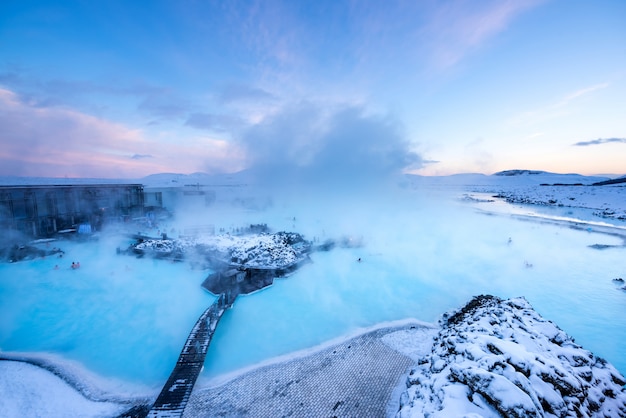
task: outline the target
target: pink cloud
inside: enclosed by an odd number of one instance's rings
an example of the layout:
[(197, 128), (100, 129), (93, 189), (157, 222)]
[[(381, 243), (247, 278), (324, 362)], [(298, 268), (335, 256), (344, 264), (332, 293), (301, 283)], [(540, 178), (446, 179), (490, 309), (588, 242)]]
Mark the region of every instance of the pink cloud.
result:
[(524, 12), (544, 2), (544, 0), (528, 0), (524, 1), (512, 0), (488, 2), (457, 1), (440, 7), (436, 10), (430, 23), (422, 33), (424, 38), (429, 40), (434, 61), (437, 66), (443, 68), (455, 65), (468, 54), (482, 46), (490, 39), (499, 33), (507, 29), (514, 19)]
[[(143, 131), (105, 120), (69, 108), (55, 107), (38, 107), (23, 100), (12, 91), (0, 88), (0, 143), (0, 175), (72, 177), (135, 178), (158, 172), (190, 172), (211, 169), (216, 171), (237, 166), (238, 152), (226, 142), (204, 138), (194, 138), (176, 142), (170, 139), (164, 141), (147, 139)], [(132, 158), (137, 155), (149, 155), (153, 158)]]

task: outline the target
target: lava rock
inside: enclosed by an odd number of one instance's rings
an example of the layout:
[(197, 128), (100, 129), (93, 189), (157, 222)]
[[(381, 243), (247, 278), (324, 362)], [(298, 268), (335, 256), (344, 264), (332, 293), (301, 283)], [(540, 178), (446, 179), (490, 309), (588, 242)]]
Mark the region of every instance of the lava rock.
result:
[(444, 314), (440, 321), (440, 332), (434, 339), (432, 351), (409, 374), (406, 390), (401, 397), (398, 418), (422, 416), (440, 417), (455, 416), (510, 417), (626, 417), (626, 391), (623, 386), (626, 380), (612, 365), (576, 344), (573, 339), (551, 322), (541, 317), (524, 298), (505, 300), (489, 295), (482, 295), (474, 298), (462, 308)]

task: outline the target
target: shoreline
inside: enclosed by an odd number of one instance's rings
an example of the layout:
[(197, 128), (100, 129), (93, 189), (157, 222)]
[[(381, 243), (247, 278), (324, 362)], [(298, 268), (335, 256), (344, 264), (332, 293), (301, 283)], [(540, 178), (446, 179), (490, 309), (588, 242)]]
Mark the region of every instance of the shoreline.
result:
[(50, 373), (71, 387), (85, 398), (95, 402), (109, 402), (121, 404), (131, 404), (141, 400), (149, 399), (150, 388), (113, 377), (105, 377), (96, 374), (78, 362), (64, 357), (42, 352), (6, 352), (0, 351), (0, 362), (12, 362), (28, 364)]
[(274, 363), (265, 362), (216, 386), (203, 386), (194, 388), (183, 417), (237, 416), (250, 417), (300, 416), (338, 416), (371, 417), (392, 416), (399, 410), (400, 394), (405, 388), (404, 381), (417, 360), (431, 351), (433, 338), (440, 328), (432, 324), (411, 320), (392, 323), (379, 324), (363, 332), (330, 341), (312, 348), (276, 358)]
[(615, 225), (599, 221), (588, 221), (572, 218), (557, 217), (539, 214), (525, 214), (510, 212), (503, 212), (474, 207), (474, 209), (477, 213), (489, 216), (507, 216), (517, 220), (564, 227), (577, 230), (617, 237), (623, 240), (623, 245), (614, 245), (610, 247), (626, 247), (626, 226)]
[(438, 329), (437, 323), (431, 323), (412, 318), (407, 318), (401, 320), (387, 321), (372, 325), (371, 327), (358, 328), (346, 334), (331, 339), (311, 347), (288, 353), (267, 359), (255, 364), (238, 369), (216, 376), (209, 378), (205, 378), (201, 375), (196, 384), (195, 389), (213, 389), (224, 385), (246, 374), (253, 373), (259, 369), (299, 360), (312, 355), (315, 355), (334, 346), (342, 344), (353, 339), (361, 337), (368, 334), (383, 330), (387, 330), (391, 332), (413, 326), (430, 329)]
[[(375, 345), (380, 352), (383, 345), (396, 354), (399, 364), (403, 365), (402, 373), (393, 373), (386, 378), (393, 378), (395, 383), (386, 385), (391, 392), (397, 391), (403, 377), (414, 362), (410, 354), (402, 353), (400, 349), (392, 347), (381, 339), (385, 336), (398, 332), (418, 330), (428, 334), (438, 330), (438, 325), (411, 318), (401, 320), (384, 322), (365, 328), (359, 328), (347, 334), (324, 342), (315, 346), (269, 359), (259, 363), (205, 380), (200, 377), (191, 395), (190, 402), (205, 403), (213, 399), (210, 394), (216, 391), (222, 393), (235, 393), (232, 388), (244, 381), (254, 381), (259, 374), (263, 375), (269, 370), (282, 370), (304, 364), (314, 364), (328, 361), (329, 354), (341, 347), (361, 347), (353, 351), (352, 360), (361, 363), (368, 357), (369, 352), (363, 342), (368, 342)], [(86, 400), (100, 404), (109, 404), (120, 407), (125, 410), (151, 404), (158, 394), (158, 389), (153, 391), (146, 387), (132, 387), (130, 383), (113, 378), (106, 378), (94, 374), (80, 364), (68, 359), (45, 353), (0, 352), (0, 364), (11, 362), (25, 363), (51, 374), (59, 381), (59, 385), (66, 384)], [(18, 394), (13, 392), (17, 399), (27, 395), (32, 397), (26, 402), (34, 402), (43, 400), (34, 394)], [(26, 375), (20, 383), (25, 386), (29, 386), (31, 376)], [(1, 411), (3, 401), (10, 405), (11, 397), (5, 398), (0, 404)], [(374, 389), (379, 390), (375, 379)], [(13, 403), (22, 403), (13, 398)], [(404, 362), (410, 365), (405, 367)], [(323, 381), (323, 377), (317, 376)]]

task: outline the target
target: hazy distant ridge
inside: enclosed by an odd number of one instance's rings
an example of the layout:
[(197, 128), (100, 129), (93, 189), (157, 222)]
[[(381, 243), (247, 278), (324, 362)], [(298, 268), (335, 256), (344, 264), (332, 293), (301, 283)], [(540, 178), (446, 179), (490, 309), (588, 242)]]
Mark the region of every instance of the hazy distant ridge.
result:
[[(30, 177), (8, 176), (0, 177), (0, 186), (58, 185), (89, 184), (118, 184), (125, 183), (142, 184), (149, 187), (180, 187), (198, 184), (205, 186), (219, 185), (254, 184), (256, 176), (249, 169), (235, 173), (213, 174), (198, 172), (189, 174), (177, 173), (157, 173), (136, 179), (122, 178), (117, 179), (107, 178), (78, 178), (56, 177)], [(626, 176), (619, 177), (597, 176), (586, 176), (574, 173), (562, 174), (536, 170), (515, 169), (502, 171), (489, 175), (478, 173), (465, 173), (442, 176), (428, 176), (408, 174), (403, 177), (412, 182), (428, 182), (434, 184), (467, 185), (491, 185), (502, 182), (508, 184), (512, 182), (518, 184), (570, 184), (599, 185), (617, 184), (626, 182)]]

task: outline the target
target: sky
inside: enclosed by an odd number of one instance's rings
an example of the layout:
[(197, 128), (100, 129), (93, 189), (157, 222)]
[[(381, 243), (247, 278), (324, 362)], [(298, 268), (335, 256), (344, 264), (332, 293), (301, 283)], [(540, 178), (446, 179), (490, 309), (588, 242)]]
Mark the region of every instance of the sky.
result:
[(62, 177), (138, 178), (155, 173), (228, 173), (254, 168), (270, 176), (285, 167), (331, 176), (382, 176), (393, 173), (440, 175), (473, 172), (489, 174), (506, 169), (528, 169), (587, 174), (626, 174), (626, 2), (618, 0), (581, 1), (577, 0), (387, 1), (164, 1), (85, 0), (67, 1), (2, 0), (0, 10), (0, 175)]

